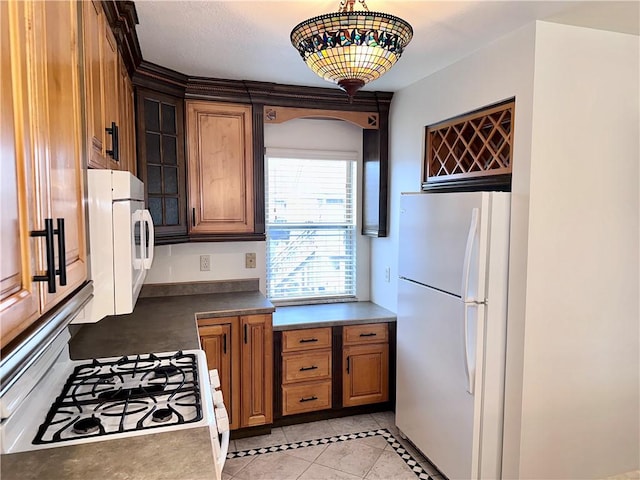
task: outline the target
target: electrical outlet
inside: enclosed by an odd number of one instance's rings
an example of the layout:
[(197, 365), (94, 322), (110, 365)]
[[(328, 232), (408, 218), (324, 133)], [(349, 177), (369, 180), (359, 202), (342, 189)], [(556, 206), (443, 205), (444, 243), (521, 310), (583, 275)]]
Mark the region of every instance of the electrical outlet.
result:
[(256, 268), (256, 253), (246, 253), (245, 258), (245, 268)]
[(211, 256), (209, 255), (200, 255), (200, 271), (210, 271), (211, 269)]
[(390, 267), (386, 267), (385, 270), (385, 282), (389, 283), (390, 281)]

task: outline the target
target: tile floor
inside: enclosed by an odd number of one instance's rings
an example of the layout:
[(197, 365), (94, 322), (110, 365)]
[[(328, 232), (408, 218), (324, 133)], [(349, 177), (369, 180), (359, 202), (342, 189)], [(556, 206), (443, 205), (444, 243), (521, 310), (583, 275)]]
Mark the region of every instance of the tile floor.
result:
[(289, 426), (273, 429), (271, 434), (240, 439), (230, 442), (229, 453), (223, 473), (223, 480), (285, 480), (289, 479), (312, 480), (409, 480), (424, 479), (443, 480), (443, 478), (422, 454), (401, 438), (395, 425), (394, 412), (381, 412)]

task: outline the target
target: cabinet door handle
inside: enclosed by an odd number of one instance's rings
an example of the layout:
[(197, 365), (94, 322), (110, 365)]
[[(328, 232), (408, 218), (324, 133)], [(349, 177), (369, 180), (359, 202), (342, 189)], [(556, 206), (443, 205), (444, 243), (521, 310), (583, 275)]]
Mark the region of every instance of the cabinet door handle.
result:
[(350, 358), (348, 355), (347, 359), (347, 363), (346, 372), (349, 373), (350, 373)]
[(112, 136), (112, 150), (106, 150), (106, 153), (112, 157), (114, 161), (119, 161), (119, 133), (117, 124), (113, 121), (110, 128), (105, 128), (106, 132)]
[(53, 231), (58, 237), (58, 257), (59, 269), (55, 272), (60, 278), (60, 285), (63, 286), (67, 285), (66, 258), (66, 250), (65, 233), (64, 218), (57, 218), (57, 229)]
[(310, 396), (312, 397), (306, 397), (308, 398), (303, 397), (298, 401), (301, 403), (307, 402), (311, 401), (314, 401), (318, 399), (318, 397), (314, 396)]
[(318, 366), (312, 365), (314, 366), (306, 367), (302, 367), (298, 370), (301, 371), (308, 371), (318, 369)]
[(30, 232), (30, 236), (35, 237), (45, 237), (46, 263), (46, 271), (45, 275), (35, 275), (32, 277), (33, 281), (40, 282), (47, 282), (48, 286), (48, 293), (56, 293), (56, 285), (55, 278), (56, 274), (55, 265), (54, 234), (53, 219), (49, 218), (44, 220), (45, 224), (44, 230), (38, 230)]
[(244, 343), (247, 344), (248, 332), (248, 326), (245, 322), (244, 327)]
[(358, 336), (363, 337), (372, 337), (377, 335), (377, 334), (372, 332), (370, 333), (362, 333)]
[(192, 208), (192, 226), (196, 227), (196, 212), (195, 208)]
[(223, 354), (226, 354), (227, 352), (227, 335), (225, 332), (223, 335)]
[(318, 342), (318, 339), (316, 338), (312, 338), (308, 339), (301, 339), (300, 338), (299, 343), (307, 343)]

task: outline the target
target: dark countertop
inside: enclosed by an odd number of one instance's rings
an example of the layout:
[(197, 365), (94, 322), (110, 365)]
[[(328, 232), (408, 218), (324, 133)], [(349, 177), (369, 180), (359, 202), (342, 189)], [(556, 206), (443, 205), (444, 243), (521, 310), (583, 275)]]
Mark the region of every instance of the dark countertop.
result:
[[(258, 279), (218, 282), (199, 282), (191, 284), (159, 285), (145, 285), (132, 314), (107, 317), (96, 323), (74, 325), (70, 327), (74, 335), (69, 344), (72, 359), (84, 359), (200, 348), (196, 319), (201, 318), (267, 313), (274, 312), (274, 307), (258, 290)], [(18, 453), (2, 455), (0, 476), (5, 480), (45, 479), (50, 480), (110, 479), (127, 480), (215, 480), (212, 448), (207, 427), (197, 427), (174, 431)]]
[(178, 350), (200, 349), (196, 318), (202, 318), (269, 313), (274, 311), (273, 305), (258, 291), (245, 292), (219, 293), (140, 298), (133, 313), (126, 315), (108, 317), (95, 324), (85, 324), (79, 329), (70, 342), (70, 353), (72, 359), (98, 358), (143, 353), (155, 353)]
[(351, 302), (349, 303), (335, 303), (312, 305), (278, 307), (273, 315), (273, 327), (274, 331), (290, 330), (304, 328), (329, 327), (341, 325), (392, 322), (396, 322), (396, 315), (392, 312), (381, 307), (371, 302)]

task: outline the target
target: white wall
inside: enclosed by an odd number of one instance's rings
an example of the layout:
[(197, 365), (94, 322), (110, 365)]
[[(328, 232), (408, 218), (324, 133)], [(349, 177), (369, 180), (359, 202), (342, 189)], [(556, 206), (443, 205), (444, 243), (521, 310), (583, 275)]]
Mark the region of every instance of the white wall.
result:
[[(399, 195), (403, 191), (418, 191), (420, 185), (424, 138), (424, 126), (509, 97), (516, 96), (509, 285), (508, 339), (503, 464), (503, 478), (572, 479), (598, 478), (640, 468), (640, 400), (639, 313), (638, 100), (638, 37), (540, 22), (517, 31), (395, 94), (392, 104), (390, 124), (390, 237), (372, 240), (372, 301), (396, 311)], [(391, 265), (392, 283), (384, 282), (384, 267)]]
[(639, 287), (639, 187), (639, 39), (635, 36), (549, 23), (538, 23), (536, 37), (526, 312), (523, 353), (524, 361), (519, 477), (534, 479), (600, 478), (640, 468), (640, 337), (638, 297)]
[[(420, 191), (421, 173), (424, 150), (424, 126), (515, 96), (516, 100), (515, 114), (514, 165), (521, 168), (514, 170), (513, 179), (514, 203), (519, 222), (526, 222), (528, 197), (528, 167), (530, 155), (531, 116), (533, 66), (534, 26), (530, 25), (509, 35), (468, 57), (396, 93), (392, 102), (390, 116), (390, 174), (389, 237), (372, 240), (372, 281), (371, 288), (373, 301), (393, 311), (397, 311), (397, 263), (399, 247), (398, 240), (398, 217), (400, 193), (404, 191)], [(388, 265), (391, 269), (391, 283), (385, 283), (384, 272)], [(526, 241), (517, 241), (521, 245), (526, 249)]]
[[(197, 242), (156, 247), (153, 265), (144, 283), (166, 283), (251, 278), (260, 278), (260, 291), (265, 292), (266, 270), (266, 242)], [(358, 158), (362, 159), (362, 129), (348, 122), (329, 120), (298, 119), (281, 124), (265, 124), (265, 148), (315, 149), (349, 151), (358, 151)], [(357, 252), (357, 295), (359, 300), (369, 300), (369, 238), (358, 235)], [(199, 269), (199, 257), (203, 254), (211, 254), (211, 271), (202, 273)], [(256, 252), (257, 261), (255, 269), (245, 269), (245, 253)], [(361, 201), (360, 181), (357, 185), (359, 205)], [(361, 178), (362, 160), (358, 164), (358, 177)], [(362, 230), (359, 223), (357, 231)]]

